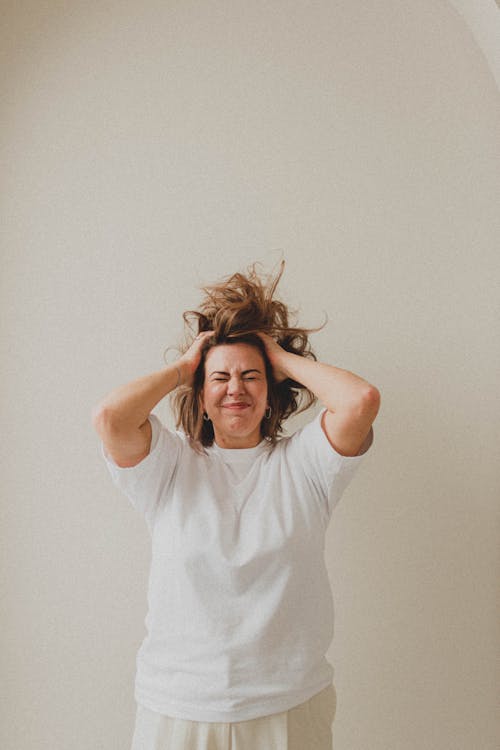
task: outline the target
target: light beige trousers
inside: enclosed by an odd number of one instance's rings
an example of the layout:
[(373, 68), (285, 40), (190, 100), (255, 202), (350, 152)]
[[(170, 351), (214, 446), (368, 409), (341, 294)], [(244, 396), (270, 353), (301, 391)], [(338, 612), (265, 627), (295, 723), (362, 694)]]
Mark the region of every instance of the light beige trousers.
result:
[(332, 725), (336, 710), (336, 693), (333, 683), (305, 702), (289, 710), (250, 720), (228, 723), (199, 722), (169, 717), (138, 705), (131, 750), (332, 750)]

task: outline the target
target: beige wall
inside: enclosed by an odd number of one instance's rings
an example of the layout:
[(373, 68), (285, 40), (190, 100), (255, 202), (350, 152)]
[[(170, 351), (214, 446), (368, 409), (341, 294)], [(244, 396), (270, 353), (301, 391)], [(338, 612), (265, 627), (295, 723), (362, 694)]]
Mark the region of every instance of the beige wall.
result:
[[(383, 396), (372, 451), (335, 512), (328, 533), (327, 555), (336, 606), (336, 633), (329, 655), (334, 665), (339, 707), (334, 725), (335, 750), (497, 750), (500, 736), (494, 708), (498, 678), (498, 474), (499, 276), (500, 101), (490, 66), (461, 14), (443, 0), (360, 2), (68, 2), (4, 3), (1, 49), (3, 69), (1, 342), (3, 351), (2, 582), (2, 707), (0, 743), (5, 750), (80, 750), (129, 747), (134, 717), (135, 654), (143, 638), (150, 542), (144, 522), (111, 484), (90, 421), (91, 406), (111, 388), (162, 366), (163, 350), (180, 339), (183, 311), (198, 304), (199, 286), (260, 260), (269, 272), (283, 255), (287, 263), (280, 294), (298, 308), (303, 325), (318, 325), (327, 311), (330, 324), (312, 339), (321, 360), (355, 371), (377, 386)], [(169, 423), (168, 403), (161, 403), (156, 412)]]

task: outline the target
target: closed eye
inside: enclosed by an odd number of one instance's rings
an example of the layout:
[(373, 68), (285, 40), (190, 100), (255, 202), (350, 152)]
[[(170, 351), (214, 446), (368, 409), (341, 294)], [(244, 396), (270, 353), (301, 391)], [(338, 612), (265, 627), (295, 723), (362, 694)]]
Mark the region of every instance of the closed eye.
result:
[[(242, 379), (247, 380), (253, 380), (257, 378), (253, 376), (252, 376), (248, 376)], [(220, 381), (225, 381), (228, 379), (226, 378), (214, 378), (211, 380)]]

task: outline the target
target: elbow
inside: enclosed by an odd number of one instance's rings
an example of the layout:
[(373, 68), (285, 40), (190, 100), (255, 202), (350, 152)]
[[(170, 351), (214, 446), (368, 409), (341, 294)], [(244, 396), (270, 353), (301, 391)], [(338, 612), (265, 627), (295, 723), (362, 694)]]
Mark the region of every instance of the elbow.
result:
[(375, 417), (379, 410), (381, 401), (380, 391), (374, 386), (370, 386), (364, 394), (362, 400), (363, 408), (370, 412)]
[(109, 425), (111, 417), (110, 410), (100, 404), (95, 405), (91, 412), (91, 421), (93, 426), (97, 432), (101, 431), (104, 425)]
[(374, 419), (378, 412), (380, 407), (380, 403), (381, 399), (379, 390), (374, 386), (371, 385), (363, 391), (356, 402), (356, 410), (363, 414), (371, 414), (373, 419)]

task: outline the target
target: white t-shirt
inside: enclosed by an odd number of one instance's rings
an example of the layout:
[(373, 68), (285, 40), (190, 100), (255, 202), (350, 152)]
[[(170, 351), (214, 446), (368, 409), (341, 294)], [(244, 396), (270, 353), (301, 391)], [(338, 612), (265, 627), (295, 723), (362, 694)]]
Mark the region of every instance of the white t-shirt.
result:
[(222, 449), (214, 443), (202, 456), (192, 449), (184, 432), (167, 429), (155, 414), (151, 414), (152, 440), (150, 452), (136, 467), (118, 468), (101, 444), (101, 450), (114, 482), (144, 517), (152, 539), (152, 553), (148, 592), (147, 633), (137, 655), (135, 701), (152, 710), (173, 717), (202, 722), (238, 722), (284, 711), (302, 703), (332, 683), (333, 669), (325, 656), (333, 637), (334, 621), (333, 598), (324, 559), (325, 532), (333, 510), (373, 442), (373, 427), (360, 455), (353, 457), (340, 456), (331, 446), (320, 424), (324, 408), (313, 420), (290, 436), (281, 438), (273, 448), (266, 439), (249, 449)]

